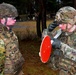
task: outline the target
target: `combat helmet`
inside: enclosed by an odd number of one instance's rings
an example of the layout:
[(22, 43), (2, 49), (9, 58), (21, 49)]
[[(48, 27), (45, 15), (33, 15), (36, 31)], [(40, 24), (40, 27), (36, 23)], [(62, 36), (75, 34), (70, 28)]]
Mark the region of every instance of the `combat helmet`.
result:
[(10, 17), (17, 17), (18, 15), (17, 9), (12, 5), (7, 3), (3, 3), (1, 4), (0, 5), (0, 18), (12, 16)]
[(76, 11), (73, 7), (69, 6), (65, 6), (65, 7), (60, 8), (56, 14), (55, 18), (55, 22), (56, 21), (60, 23), (66, 23), (64, 24), (68, 23), (72, 24), (76, 24)]

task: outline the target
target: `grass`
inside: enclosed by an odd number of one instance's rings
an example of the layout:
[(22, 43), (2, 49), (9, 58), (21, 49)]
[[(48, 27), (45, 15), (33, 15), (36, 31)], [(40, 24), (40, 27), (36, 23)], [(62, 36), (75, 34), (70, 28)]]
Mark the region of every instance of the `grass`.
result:
[(25, 59), (25, 64), (24, 62), (23, 69), (24, 75), (58, 75), (58, 71), (54, 71), (50, 68), (48, 63), (45, 64), (41, 62), (39, 55), (39, 53), (41, 41), (42, 40), (38, 39), (36, 40), (23, 40), (19, 41), (19, 46), (20, 44), (19, 48), (20, 46), (20, 50), (22, 54)]
[[(15, 31), (16, 34), (20, 39), (26, 39), (26, 38), (30, 38), (31, 36), (32, 38), (36, 38), (37, 34), (36, 34), (36, 21), (26, 21), (26, 22), (18, 22), (16, 23), (16, 26), (19, 26), (20, 27), (14, 28), (13, 30)], [(47, 27), (53, 20), (50, 20), (46, 22)], [(21, 27), (20, 26), (21, 26)], [(23, 27), (23, 28), (22, 27)]]

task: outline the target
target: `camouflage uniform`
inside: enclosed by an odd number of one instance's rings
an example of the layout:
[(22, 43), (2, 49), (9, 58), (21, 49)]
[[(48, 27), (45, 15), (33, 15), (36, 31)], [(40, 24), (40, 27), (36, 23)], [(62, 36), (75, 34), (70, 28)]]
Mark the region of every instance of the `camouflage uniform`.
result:
[(56, 14), (55, 19), (55, 21), (62, 23), (68, 23), (75, 24), (76, 22), (76, 11), (73, 7), (67, 6), (60, 8)]
[[(55, 51), (54, 51), (52, 56), (51, 57), (51, 62), (50, 60), (51, 64), (51, 67), (54, 69), (59, 69), (60, 70), (59, 75), (76, 75), (76, 29), (75, 31), (71, 33), (64, 31), (62, 31), (62, 33), (59, 37), (58, 39), (62, 42), (61, 44), (61, 48), (59, 49), (55, 49)], [(76, 11), (73, 7), (68, 6), (60, 8), (56, 14), (55, 19), (54, 21), (58, 24), (62, 24), (62, 23), (66, 24), (69, 23), (73, 25), (76, 25)], [(47, 29), (47, 34), (53, 38), (57, 32), (56, 30), (53, 30), (53, 27), (54, 29), (56, 25), (56, 27), (59, 25), (51, 24), (53, 25), (50, 24)], [(50, 32), (52, 28), (53, 31), (51, 32)]]
[[(73, 7), (68, 6), (60, 8), (56, 14), (55, 18), (55, 22), (56, 20), (57, 22), (66, 24), (69, 23), (73, 25), (75, 25), (76, 23), (76, 11)], [(74, 47), (72, 48), (76, 49), (76, 29), (75, 31), (71, 33), (64, 31), (62, 31), (62, 33), (58, 39), (60, 40), (71, 47)], [(58, 31), (53, 31), (51, 34), (55, 35), (57, 32)]]
[[(58, 12), (57, 12), (55, 17), (55, 21), (66, 24), (69, 23), (73, 25), (75, 25), (76, 23), (76, 10), (72, 7), (68, 6), (66, 7), (60, 8)], [(70, 47), (74, 47), (72, 48), (76, 49), (76, 29), (75, 31), (71, 33), (64, 31), (62, 33), (60, 37), (59, 37), (61, 41), (70, 46)]]
[(0, 75), (3, 75), (4, 71), (4, 67), (5, 57), (5, 49), (4, 42), (0, 37)]
[(0, 5), (0, 18), (12, 16), (10, 17), (17, 17), (18, 15), (17, 9), (12, 5), (11, 4), (3, 3), (1, 4)]
[[(0, 75), (18, 75), (21, 70), (22, 70), (22, 66), (24, 62), (24, 57), (23, 59), (21, 52), (20, 54), (18, 43), (18, 39), (14, 32), (13, 31), (9, 31), (6, 27), (7, 26), (0, 25), (0, 40), (1, 38), (0, 43)], [(1, 5), (0, 3), (0, 17), (2, 18), (6, 17), (4, 18), (11, 17), (17, 17), (18, 15), (17, 11), (15, 7), (11, 5), (6, 3), (2, 3)]]

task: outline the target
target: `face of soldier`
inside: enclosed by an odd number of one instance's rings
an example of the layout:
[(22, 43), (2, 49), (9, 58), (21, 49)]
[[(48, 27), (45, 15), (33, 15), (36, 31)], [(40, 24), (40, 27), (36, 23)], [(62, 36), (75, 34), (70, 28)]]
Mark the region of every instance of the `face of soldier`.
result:
[(70, 32), (70, 33), (75, 31), (76, 29), (76, 25), (66, 24), (61, 24), (60, 23), (59, 28), (63, 30), (63, 31)]
[(5, 22), (6, 22), (6, 26), (9, 30), (9, 27), (14, 26), (14, 25), (16, 21), (17, 20), (11, 17), (8, 17), (7, 19), (7, 23), (4, 17), (2, 20), (1, 18), (1, 22), (4, 26)]

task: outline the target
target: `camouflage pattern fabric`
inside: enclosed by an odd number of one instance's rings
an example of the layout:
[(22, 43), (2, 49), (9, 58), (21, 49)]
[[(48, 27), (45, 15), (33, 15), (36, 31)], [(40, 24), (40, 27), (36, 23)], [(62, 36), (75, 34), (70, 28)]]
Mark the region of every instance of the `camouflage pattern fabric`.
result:
[[(52, 59), (55, 61), (53, 61), (54, 65), (55, 68), (59, 68), (61, 70), (65, 70), (63, 71), (64, 73), (60, 73), (59, 75), (65, 75), (65, 74), (66, 71), (67, 75), (76, 75), (76, 31), (73, 31), (72, 33), (64, 31), (62, 31), (62, 33), (57, 39), (61, 41), (62, 42), (61, 47), (61, 49), (57, 50), (57, 48), (54, 52), (53, 50), (53, 54), (52, 57), (53, 55)], [(76, 25), (76, 11), (73, 7), (67, 6), (60, 8), (56, 14), (55, 19), (56, 22), (60, 24), (66, 24), (70, 23), (72, 26), (75, 25)], [(52, 32), (47, 32), (48, 35), (51, 36), (52, 39), (57, 33), (57, 30), (54, 29)], [(57, 55), (58, 51), (60, 53), (61, 50), (63, 52), (59, 55)], [(56, 59), (58, 60), (55, 60)]]
[(76, 24), (76, 11), (73, 7), (67, 6), (60, 8), (56, 14), (55, 19), (55, 21), (62, 23), (65, 23)]
[(5, 57), (5, 47), (4, 42), (0, 37), (0, 75), (3, 75), (4, 71), (4, 67)]
[[(60, 57), (59, 60), (58, 66), (60, 70), (63, 70), (69, 73), (69, 74), (66, 74), (69, 75), (70, 74), (71, 75), (76, 75), (76, 62), (69, 59), (64, 56), (65, 57)], [(61, 73), (61, 75), (62, 75), (62, 74)]]
[(5, 3), (1, 3), (3, 4), (0, 4), (0, 18), (12, 16), (13, 17), (17, 17), (18, 15), (18, 13), (16, 9), (13, 5)]
[[(57, 56), (57, 55), (53, 57), (51, 59), (53, 58), (54, 61), (52, 62), (57, 64), (54, 64), (54, 67), (56, 67), (57, 66), (57, 68), (59, 68), (60, 70), (64, 70), (64, 71), (66, 70), (66, 72), (69, 72), (70, 73), (70, 75), (76, 75), (76, 32), (70, 33), (70, 34), (67, 33), (66, 32), (62, 31), (62, 34), (59, 36), (59, 38), (58, 38), (62, 42), (62, 45), (60, 51), (62, 51), (63, 52), (63, 54), (61, 54), (61, 56)], [(57, 34), (57, 31), (56, 30), (53, 30), (51, 33), (50, 32), (48, 32), (48, 35), (51, 36), (53, 38)], [(57, 58), (57, 60), (54, 60), (55, 59)], [(57, 53), (59, 50), (57, 50)], [(58, 59), (60, 59), (58, 60)], [(59, 62), (57, 63), (57, 62)], [(67, 35), (66, 34), (67, 34)], [(58, 57), (58, 58), (57, 57)], [(74, 62), (74, 63), (73, 63)], [(62, 75), (62, 74), (61, 74)], [(64, 74), (65, 75), (65, 74)], [(68, 75), (69, 75), (69, 74)]]
[[(66, 39), (66, 41), (64, 41), (66, 44), (62, 43), (62, 47), (61, 48), (62, 51), (63, 51), (64, 56), (66, 59), (64, 59), (64, 61), (62, 61), (62, 62), (60, 61), (60, 63), (59, 64), (62, 64), (62, 66), (64, 66), (64, 67), (69, 71), (70, 75), (76, 75), (76, 41), (75, 40), (76, 40), (76, 32), (73, 33), (70, 35), (65, 37), (61, 37), (61, 40), (64, 38)], [(68, 63), (68, 60), (67, 59), (70, 59), (71, 61)], [(70, 67), (70, 69), (67, 69), (67, 67)], [(74, 64), (73, 62), (75, 62)], [(69, 63), (71, 63), (70, 65)], [(64, 33), (64, 34), (66, 34)], [(61, 59), (62, 60), (62, 59)], [(66, 64), (65, 63), (66, 63)], [(60, 66), (61, 66), (61, 65)]]
[(70, 59), (71, 60), (75, 61), (76, 63), (76, 49), (75, 49), (71, 47), (66, 44), (62, 43), (62, 45), (61, 49), (65, 57)]
[[(62, 42), (66, 44), (75, 49), (76, 49), (76, 32), (75, 31), (72, 33), (70, 33), (62, 31), (62, 33), (59, 37), (58, 39)], [(48, 32), (47, 35), (51, 36), (53, 38), (57, 33), (57, 31), (55, 30), (51, 31), (53, 32)]]
[[(66, 32), (63, 32), (59, 38), (59, 40), (60, 40), (64, 43), (75, 49), (76, 49), (76, 32), (74, 32), (66, 36)], [(68, 33), (67, 32), (67, 34), (68, 34)]]
[(20, 54), (18, 43), (18, 39), (16, 35), (15, 35), (13, 31), (11, 32), (10, 32), (6, 30), (4, 30), (1, 34), (0, 32), (0, 36), (3, 40), (5, 44), (6, 53), (5, 56), (6, 54), (5, 65), (4, 70), (4, 74), (13, 74), (13, 75), (20, 69), (21, 69), (22, 66), (24, 62), (24, 57), (23, 59), (21, 52)]

